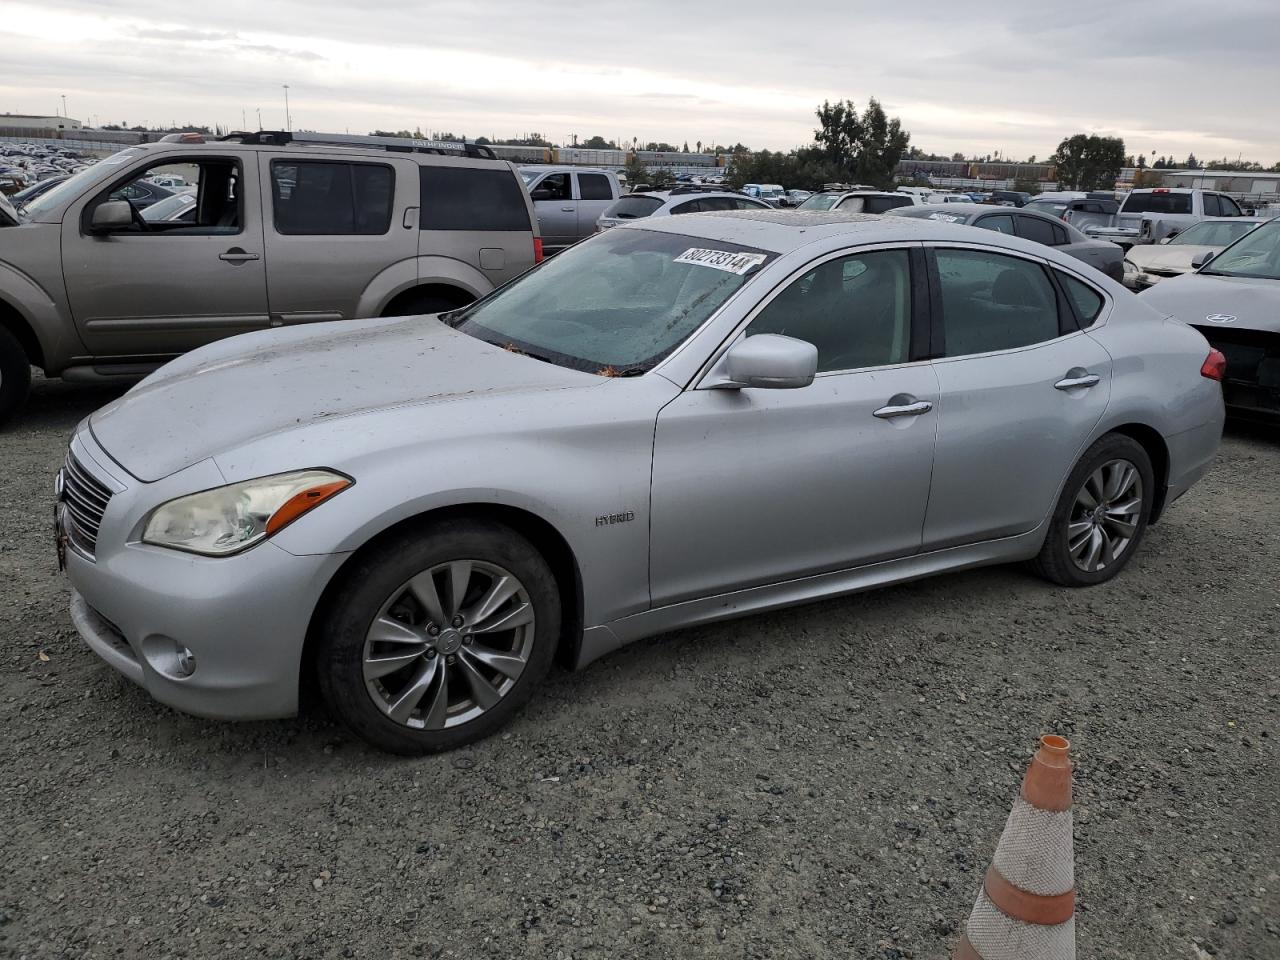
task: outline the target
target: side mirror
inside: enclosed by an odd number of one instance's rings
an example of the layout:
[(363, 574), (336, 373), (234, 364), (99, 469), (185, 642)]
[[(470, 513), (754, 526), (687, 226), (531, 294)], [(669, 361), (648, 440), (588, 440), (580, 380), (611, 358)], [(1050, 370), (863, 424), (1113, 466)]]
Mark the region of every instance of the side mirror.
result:
[(552, 190), (543, 188), (532, 190), (531, 195), (532, 200), (537, 201), (553, 200)]
[(1168, 244), (1173, 237), (1173, 234), (1160, 240), (1159, 244), (1163, 245)]
[(133, 225), (133, 219), (132, 208), (127, 200), (109, 200), (100, 204), (94, 209), (90, 226), (94, 232), (107, 232), (127, 228)]
[(1199, 253), (1194, 256), (1191, 263), (1193, 269), (1199, 269), (1204, 266), (1214, 258), (1216, 254), (1211, 250), (1207, 250)]
[(716, 385), (725, 388), (793, 389), (808, 386), (813, 382), (817, 371), (818, 351), (813, 344), (790, 337), (773, 334), (760, 334), (745, 338), (730, 349), (724, 359), (722, 367), (728, 379)]

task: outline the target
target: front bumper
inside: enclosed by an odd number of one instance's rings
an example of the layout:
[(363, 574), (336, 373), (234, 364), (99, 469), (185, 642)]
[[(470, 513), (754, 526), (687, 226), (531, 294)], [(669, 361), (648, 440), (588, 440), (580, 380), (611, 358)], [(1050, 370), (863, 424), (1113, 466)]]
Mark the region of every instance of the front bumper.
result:
[[(153, 484), (142, 484), (115, 467), (109, 475), (116, 490), (104, 514), (94, 557), (74, 548), (66, 551), (66, 570), (72, 586), (71, 619), (83, 639), (101, 658), (161, 702), (183, 712), (216, 719), (263, 719), (294, 715), (297, 710), (301, 656), (312, 615), (325, 587), (348, 554), (295, 556), (269, 541), (231, 557), (207, 558), (130, 541), (139, 516), (170, 497), (170, 490), (205, 488), (210, 478), (203, 474), (216, 468), (207, 462)], [(78, 460), (101, 476), (111, 461), (82, 433), (72, 444)], [(184, 648), (194, 655), (195, 669), (188, 674), (178, 656)]]

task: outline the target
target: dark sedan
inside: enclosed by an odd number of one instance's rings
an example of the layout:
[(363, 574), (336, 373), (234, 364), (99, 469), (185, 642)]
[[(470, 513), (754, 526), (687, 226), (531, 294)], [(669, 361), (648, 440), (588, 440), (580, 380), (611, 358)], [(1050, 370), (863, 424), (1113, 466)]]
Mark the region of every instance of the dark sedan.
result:
[(1117, 281), (1123, 279), (1123, 250), (1114, 243), (1091, 239), (1057, 218), (1026, 209), (996, 208), (986, 204), (946, 203), (896, 208), (889, 215), (924, 218), (971, 225), (979, 228), (1018, 236), (1053, 247), (1090, 265)]

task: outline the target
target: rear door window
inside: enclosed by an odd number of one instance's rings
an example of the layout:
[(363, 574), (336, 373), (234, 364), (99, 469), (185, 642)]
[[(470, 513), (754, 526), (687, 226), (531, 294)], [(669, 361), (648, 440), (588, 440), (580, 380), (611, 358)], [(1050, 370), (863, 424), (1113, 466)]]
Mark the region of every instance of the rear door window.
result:
[(935, 252), (940, 289), (946, 357), (954, 357), (1013, 349), (1055, 339), (1061, 334), (1056, 294), (1044, 269), (1032, 262), (986, 251), (949, 249), (942, 248)]
[(1223, 216), (1243, 216), (1243, 213), (1234, 199), (1226, 196), (1219, 196)]
[[(1053, 225), (1047, 221), (1028, 216), (1017, 216), (1016, 221), (1017, 234), (1026, 239), (1049, 246), (1057, 245), (1059, 241)], [(1065, 231), (1061, 238), (1065, 240)]]
[(884, 213), (895, 208), (913, 205), (913, 201), (907, 196), (900, 197), (867, 197), (864, 204), (863, 211), (872, 214)]
[(608, 178), (601, 174), (581, 173), (577, 175), (581, 200), (613, 200), (613, 192)]
[(605, 216), (610, 218), (625, 219), (637, 219), (647, 217), (662, 206), (663, 200), (658, 197), (639, 194), (633, 194), (621, 198), (606, 211)]
[(1218, 216), (1222, 215), (1221, 207), (1218, 195), (1206, 194), (1203, 196), (1205, 216)]
[(389, 229), (393, 205), (394, 170), (386, 165), (322, 161), (289, 160), (271, 162), (273, 215), (275, 230), (283, 235), (384, 235)]
[(671, 215), (685, 214), (699, 212), (704, 209), (702, 205), (703, 201), (696, 200), (692, 200), (673, 206), (670, 211)]
[(1015, 233), (1012, 216), (1007, 215), (983, 216), (973, 224), (979, 228), (1011, 235)]
[(523, 190), (518, 179), (507, 169), (493, 169), (438, 165), (422, 165), (420, 169), (421, 199), (420, 227), (424, 230), (513, 231), (527, 232), (532, 230)]

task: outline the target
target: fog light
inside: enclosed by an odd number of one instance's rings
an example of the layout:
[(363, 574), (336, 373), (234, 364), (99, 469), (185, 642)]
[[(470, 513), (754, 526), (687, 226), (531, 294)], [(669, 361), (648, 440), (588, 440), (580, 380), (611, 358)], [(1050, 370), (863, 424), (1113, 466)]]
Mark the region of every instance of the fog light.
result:
[(183, 646), (179, 648), (177, 655), (177, 665), (180, 672), (185, 676), (190, 676), (195, 672), (196, 666), (196, 658), (193, 652), (188, 648)]

